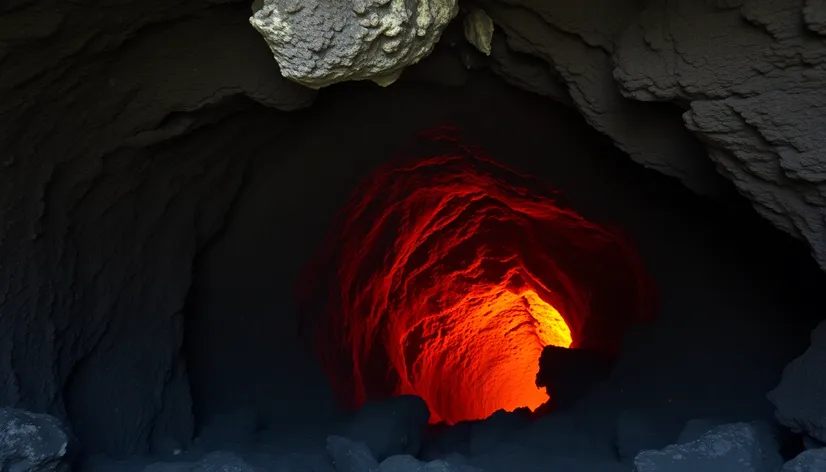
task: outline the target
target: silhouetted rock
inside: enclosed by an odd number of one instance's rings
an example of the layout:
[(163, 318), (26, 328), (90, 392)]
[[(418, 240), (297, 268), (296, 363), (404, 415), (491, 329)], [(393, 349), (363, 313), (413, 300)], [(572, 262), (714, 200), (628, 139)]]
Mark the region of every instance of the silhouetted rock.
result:
[(8, 408), (1, 408), (0, 413), (0, 471), (7, 472), (52, 472), (68, 470), (68, 464), (66, 458), (69, 442), (69, 437), (58, 420), (51, 416), (43, 414), (37, 414), (18, 409)]
[(819, 325), (811, 334), (811, 345), (802, 355), (791, 362), (784, 370), (780, 384), (766, 396), (776, 407), (775, 414), (779, 422), (795, 432), (806, 433), (820, 442), (826, 442), (826, 367), (826, 322)]
[(783, 466), (782, 472), (821, 472), (826, 471), (826, 448), (808, 450), (803, 452)]
[(695, 441), (683, 444), (671, 445), (659, 450), (644, 451), (637, 455), (634, 462), (636, 472), (773, 472), (779, 469), (782, 462), (776, 442), (765, 426), (759, 423), (735, 423), (718, 427), (710, 431)]
[(345, 436), (354, 440), (363, 442), (375, 456), (377, 460), (381, 461), (390, 456), (401, 454), (417, 455), (421, 446), (423, 430), (428, 423), (430, 415), (427, 405), (422, 399), (416, 396), (405, 395), (391, 398), (384, 401), (367, 403), (353, 418), (346, 429)]
[(537, 386), (546, 388), (551, 399), (549, 404), (555, 409), (566, 409), (579, 399), (596, 384), (606, 379), (612, 371), (615, 361), (614, 357), (597, 351), (578, 349), (569, 349), (553, 346), (545, 346), (540, 358), (540, 366), (536, 382)]
[(336, 471), (341, 472), (371, 472), (377, 470), (379, 465), (368, 447), (363, 443), (339, 436), (329, 436), (327, 439), (327, 450), (333, 461)]

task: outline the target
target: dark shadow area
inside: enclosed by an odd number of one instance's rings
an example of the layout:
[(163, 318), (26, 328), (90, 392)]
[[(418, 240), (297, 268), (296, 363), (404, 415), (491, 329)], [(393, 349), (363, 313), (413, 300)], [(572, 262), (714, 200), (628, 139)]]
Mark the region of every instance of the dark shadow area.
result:
[[(198, 424), (207, 424), (210, 417), (236, 410), (251, 410), (270, 428), (298, 428), (330, 421), (339, 409), (307, 340), (300, 337), (301, 325), (293, 299), (293, 287), (298, 273), (322, 241), (335, 214), (361, 180), (392, 157), (414, 134), (440, 123), (451, 123), (463, 129), (466, 139), (503, 164), (538, 177), (563, 193), (561, 200), (588, 219), (629, 232), (662, 296), (660, 319), (632, 332), (610, 378), (587, 396), (566, 402), (580, 425), (607, 439), (613, 436), (617, 416), (626, 411), (653, 420), (665, 438), (675, 437), (687, 420), (699, 417), (771, 420), (772, 410), (764, 395), (776, 384), (783, 366), (806, 348), (809, 333), (820, 315), (818, 291), (825, 279), (800, 244), (761, 221), (737, 196), (717, 203), (694, 196), (674, 180), (636, 166), (568, 109), (514, 89), (485, 74), (474, 74), (466, 87), (455, 90), (405, 82), (384, 90), (367, 84), (346, 84), (324, 91), (312, 109), (291, 114), (288, 128), (272, 138), (251, 163), (244, 188), (235, 205), (223, 234), (200, 256), (186, 313), (186, 356)], [(262, 135), (282, 124), (279, 112), (249, 111), (230, 119), (247, 121), (250, 135)]]

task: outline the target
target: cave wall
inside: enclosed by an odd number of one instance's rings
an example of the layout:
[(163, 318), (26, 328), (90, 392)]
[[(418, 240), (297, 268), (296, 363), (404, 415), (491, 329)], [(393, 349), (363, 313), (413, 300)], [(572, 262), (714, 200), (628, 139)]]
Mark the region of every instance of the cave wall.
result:
[(166, 145), (166, 141), (218, 119), (234, 107), (209, 107), (228, 97), (245, 96), (281, 110), (309, 105), (314, 94), (281, 78), (269, 61), (269, 52), (238, 9), (235, 14), (203, 2), (147, 2), (112, 2), (102, 5), (60, 2), (5, 2), (0, 9), (0, 94), (0, 203), (0, 402), (69, 417), (89, 449), (126, 453), (146, 450), (151, 438), (169, 434), (182, 440), (192, 434), (188, 386), (179, 361), (182, 338), (181, 311), (188, 291), (194, 255), (219, 228), (241, 180), (246, 160), (264, 137), (231, 138), (236, 131), (226, 128), (226, 136)]
[[(687, 419), (707, 417), (733, 421), (772, 418), (772, 407), (764, 395), (776, 384), (783, 366), (806, 347), (809, 332), (822, 315), (819, 292), (825, 279), (803, 247), (749, 212), (747, 202), (706, 202), (656, 172), (643, 170), (577, 118), (575, 112), (512, 88), (487, 74), (472, 74), (460, 90), (403, 82), (384, 90), (356, 83), (322, 91), (313, 108), (290, 115), (296, 128), (289, 145), (279, 147), (279, 154), (265, 152), (250, 166), (249, 178), (237, 200), (225, 232), (204, 251), (197, 264), (190, 303), (190, 328), (200, 342), (187, 356), (198, 417), (247, 408), (260, 413), (270, 425), (293, 424), (296, 431), (315, 420), (309, 412), (333, 416), (335, 402), (306, 341), (298, 337), (302, 323), (293, 302), (293, 281), (323, 240), (335, 214), (362, 178), (394, 155), (416, 132), (447, 121), (462, 127), (466, 141), (481, 146), (499, 162), (538, 177), (562, 191), (562, 200), (591, 221), (628, 230), (663, 298), (658, 321), (632, 331), (614, 376), (572, 412), (578, 421), (611, 438), (617, 417), (624, 411), (651, 421), (665, 438), (678, 433)], [(506, 124), (489, 117), (511, 116)], [(340, 126), (347, 120), (361, 124), (353, 127)]]
[[(752, 202), (756, 211), (778, 227), (809, 244), (816, 260), (826, 268), (826, 195), (824, 187), (824, 147), (826, 67), (826, 42), (823, 3), (816, 0), (781, 0), (695, 1), (691, 0), (552, 2), (540, 0), (483, 0), (477, 3), (491, 16), (501, 37), (490, 58), (495, 70), (531, 90), (543, 90), (547, 96), (561, 96), (557, 83), (564, 82), (571, 102), (593, 127), (607, 135), (636, 162), (680, 179), (689, 188), (701, 194), (716, 195), (721, 191), (719, 175), (734, 183), (738, 191)], [(705, 152), (699, 152), (690, 134), (702, 140)], [(548, 78), (535, 61), (540, 60), (552, 76)]]
[[(68, 417), (89, 450), (122, 454), (147, 451), (153, 443), (168, 437), (185, 443), (193, 427), (190, 387), (182, 359), (184, 308), (196, 255), (221, 231), (244, 181), (250, 159), (280, 154), (293, 120), (268, 118), (269, 128), (255, 127), (263, 117), (247, 113), (250, 99), (267, 108), (288, 111), (310, 106), (317, 93), (282, 79), (263, 40), (249, 25), (247, 4), (217, 0), (84, 1), (14, 0), (0, 6), (0, 352), (0, 402)], [(573, 7), (552, 3), (483, 2), (499, 29), (491, 67), (511, 81), (578, 107), (590, 124), (607, 135), (635, 161), (678, 178), (695, 191), (716, 196), (724, 185), (679, 117), (690, 104), (688, 127), (704, 139), (718, 168), (777, 225), (807, 240), (822, 262), (823, 214), (819, 130), (824, 122), (814, 105), (822, 98), (822, 37), (814, 1), (801, 17), (801, 2), (707, 2), (689, 9), (686, 2), (596, 2)], [(677, 54), (687, 48), (695, 55), (717, 46), (698, 42), (709, 37), (692, 33), (705, 23), (716, 25), (726, 45), (745, 45), (730, 56), (750, 55), (751, 61), (735, 61), (743, 71), (750, 64), (766, 64), (758, 75), (729, 74), (737, 83), (718, 84), (720, 78), (699, 73), (719, 67)], [(199, 399), (207, 412), (228, 406), (217, 392)], [(682, 39), (678, 46), (643, 46), (655, 34)], [(442, 80), (440, 64), (425, 77)], [(497, 126), (491, 113), (487, 131), (494, 135)], [(754, 246), (755, 255), (773, 251)], [(599, 185), (614, 186), (607, 175)], [(649, 68), (655, 57), (664, 66)], [(330, 182), (342, 177), (331, 170)]]

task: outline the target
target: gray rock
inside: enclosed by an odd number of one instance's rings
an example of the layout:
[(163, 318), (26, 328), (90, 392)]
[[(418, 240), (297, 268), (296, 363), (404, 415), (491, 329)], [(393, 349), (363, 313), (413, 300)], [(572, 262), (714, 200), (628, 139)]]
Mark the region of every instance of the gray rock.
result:
[(381, 85), (388, 85), (396, 80), (404, 68), (419, 61), (430, 53), (447, 25), (458, 12), (457, 0), (350, 0), (332, 1), (310, 0), (265, 0), (249, 21), (264, 37), (281, 69), (283, 76), (308, 87), (317, 89), (337, 82), (355, 80), (371, 80)]
[(8, 408), (1, 408), (0, 413), (0, 470), (11, 472), (52, 472), (68, 470), (68, 464), (66, 458), (69, 441), (69, 437), (58, 420), (51, 416), (43, 414), (37, 414), (18, 409)]
[(803, 452), (793, 459), (784, 464), (782, 472), (822, 472), (826, 471), (826, 448), (808, 450)]
[(341, 472), (370, 472), (378, 470), (379, 464), (373, 456), (369, 448), (363, 443), (339, 436), (329, 436), (327, 439), (327, 450), (333, 461), (336, 471)]
[(802, 355), (794, 360), (785, 368), (779, 385), (766, 395), (776, 408), (775, 415), (780, 423), (799, 433), (804, 433), (821, 442), (826, 442), (826, 368), (826, 322), (823, 322), (811, 334), (811, 345)]
[(392, 455), (405, 454), (417, 455), (420, 449), (423, 431), (429, 420), (430, 414), (426, 403), (420, 398), (416, 396), (405, 395), (391, 398), (381, 402), (373, 402), (365, 404), (348, 425), (344, 434), (348, 438), (365, 443), (379, 462)]
[(773, 472), (779, 469), (782, 461), (777, 450), (777, 444), (764, 426), (758, 423), (736, 423), (721, 426), (710, 431), (697, 440), (688, 443), (668, 446), (664, 449), (643, 451), (634, 460), (635, 472)]

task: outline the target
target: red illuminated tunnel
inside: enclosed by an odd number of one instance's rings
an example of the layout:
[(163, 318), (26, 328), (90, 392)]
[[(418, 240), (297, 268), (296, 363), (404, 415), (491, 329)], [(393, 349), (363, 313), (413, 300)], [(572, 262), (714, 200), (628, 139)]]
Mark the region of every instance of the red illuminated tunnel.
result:
[(416, 143), (416, 154), (403, 156), (373, 174), (361, 184), (340, 214), (318, 256), (301, 277), (299, 296), (303, 313), (315, 313), (316, 347), (339, 398), (350, 407), (394, 395), (415, 394), (423, 398), (431, 410), (431, 421), (452, 423), (486, 417), (500, 409), (537, 408), (550, 398), (535, 383), (543, 346), (551, 345), (616, 353), (623, 333), (630, 324), (653, 316), (652, 286), (635, 251), (620, 233), (592, 223), (557, 203), (554, 191), (535, 179), (500, 166), (475, 147), (463, 144), (457, 131), (444, 127), (425, 132)]

